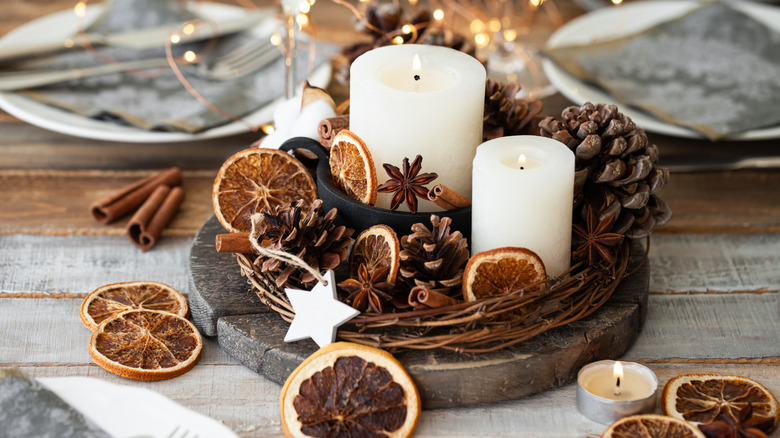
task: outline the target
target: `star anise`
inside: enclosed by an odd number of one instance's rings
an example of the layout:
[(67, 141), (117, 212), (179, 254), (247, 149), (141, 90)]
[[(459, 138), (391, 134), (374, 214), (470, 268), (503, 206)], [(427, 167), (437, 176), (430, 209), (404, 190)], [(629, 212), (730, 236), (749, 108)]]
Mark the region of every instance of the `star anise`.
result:
[(582, 242), (578, 248), (572, 254), (575, 260), (586, 259), (589, 265), (594, 266), (602, 259), (611, 264), (614, 263), (616, 254), (614, 248), (623, 242), (624, 236), (620, 234), (610, 232), (612, 229), (616, 218), (614, 212), (599, 222), (598, 213), (588, 204), (585, 227), (579, 224), (573, 225), (574, 242)]
[(358, 269), (358, 278), (354, 279), (350, 278), (338, 284), (338, 286), (350, 293), (347, 299), (351, 306), (361, 311), (365, 311), (369, 307), (378, 314), (382, 314), (382, 301), (390, 301), (393, 297), (389, 294), (395, 285), (386, 281), (388, 272), (388, 268), (377, 269), (370, 277), (365, 265), (361, 264)]
[(412, 213), (416, 213), (417, 209), (417, 197), (427, 198), (428, 189), (424, 185), (430, 183), (439, 176), (435, 173), (429, 173), (417, 174), (421, 171), (422, 156), (418, 154), (410, 167), (408, 158), (404, 158), (403, 163), (403, 172), (397, 167), (386, 163), (382, 165), (390, 179), (376, 189), (380, 192), (394, 192), (391, 202), (390, 209), (395, 210), (405, 201), (409, 209)]
[(748, 403), (746, 407), (740, 410), (737, 419), (729, 413), (722, 415), (720, 420), (714, 421), (710, 423), (699, 425), (700, 430), (709, 438), (767, 438), (766, 432), (770, 430), (774, 424), (773, 418), (753, 417), (753, 411), (752, 404)]

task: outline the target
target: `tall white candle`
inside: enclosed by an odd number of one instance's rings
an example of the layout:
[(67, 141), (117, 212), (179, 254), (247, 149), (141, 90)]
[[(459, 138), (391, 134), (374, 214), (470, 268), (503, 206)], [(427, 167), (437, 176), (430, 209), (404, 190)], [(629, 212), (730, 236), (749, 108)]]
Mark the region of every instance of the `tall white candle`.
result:
[(473, 164), (472, 233), (471, 245), (473, 253), (509, 246), (525, 247), (537, 253), (544, 263), (548, 275), (558, 276), (570, 267), (571, 236), (574, 175), (574, 154), (561, 142), (538, 136), (512, 136), (495, 139), (482, 144), (477, 149)]
[[(399, 167), (406, 156), (412, 161), (418, 154), (423, 156), (422, 172), (436, 172), (439, 176), (435, 183), (444, 184), (464, 196), (471, 197), (471, 167), (476, 147), (481, 143), (486, 71), (483, 66), (473, 57), (449, 48), (424, 45), (398, 45), (374, 49), (362, 55), (353, 62), (350, 71), (350, 130), (362, 138), (370, 150), (375, 163), (379, 185), (388, 179), (381, 164), (388, 163)], [(377, 200), (377, 206), (389, 208), (391, 194), (379, 193)], [(426, 200), (419, 204), (418, 211), (436, 211), (441, 209)], [(420, 61), (416, 66), (415, 56)]]

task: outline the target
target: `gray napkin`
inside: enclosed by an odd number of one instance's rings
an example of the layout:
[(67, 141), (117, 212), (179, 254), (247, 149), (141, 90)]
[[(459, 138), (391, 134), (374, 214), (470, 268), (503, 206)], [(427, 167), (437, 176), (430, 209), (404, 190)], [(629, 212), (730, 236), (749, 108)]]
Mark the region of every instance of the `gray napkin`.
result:
[[(31, 98), (85, 116), (157, 131), (179, 131), (196, 133), (230, 122), (227, 118), (211, 110), (190, 94), (170, 69), (162, 69), (154, 76), (120, 73), (80, 79), (21, 92)], [(183, 73), (192, 87), (212, 104), (232, 115), (242, 117), (259, 109), (284, 93), (284, 63), (282, 57), (255, 73), (242, 78), (222, 81), (212, 81), (199, 77), (193, 68), (182, 68)], [(115, 0), (109, 10), (90, 27), (89, 31), (122, 32), (134, 29), (188, 21), (193, 17), (179, 2), (168, 0)], [(22, 68), (69, 68), (102, 64), (91, 52), (74, 52), (25, 63)], [(100, 48), (101, 55), (123, 61), (165, 56), (164, 47), (140, 51), (114, 47)], [(243, 33), (220, 38), (210, 49), (209, 57), (217, 57), (258, 37)], [(182, 55), (187, 49), (198, 53), (207, 48), (208, 42), (174, 45), (174, 55)], [(308, 71), (307, 53), (300, 52), (295, 75), (298, 79), (305, 77)], [(315, 68), (327, 60), (326, 56), (318, 55), (314, 63)]]
[(72, 437), (95, 438), (110, 438), (110, 436), (52, 392), (33, 379), (28, 377), (18, 369), (0, 369), (0, 438), (47, 438)]
[(708, 3), (677, 19), (663, 23), (631, 36), (582, 46), (570, 46), (547, 50), (547, 55), (561, 67), (584, 81), (602, 86), (620, 102), (640, 108), (667, 122), (690, 128), (713, 140), (754, 129), (780, 124), (780, 113), (777, 109), (780, 93), (780, 34), (745, 14), (722, 3)]

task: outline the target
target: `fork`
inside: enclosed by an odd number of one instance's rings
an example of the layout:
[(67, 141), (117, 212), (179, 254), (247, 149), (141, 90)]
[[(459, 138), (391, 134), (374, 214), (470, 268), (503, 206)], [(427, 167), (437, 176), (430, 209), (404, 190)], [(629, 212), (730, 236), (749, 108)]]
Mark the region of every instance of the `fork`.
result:
[[(212, 60), (195, 63), (195, 70), (201, 77), (211, 80), (222, 80), (240, 78), (260, 69), (282, 55), (266, 37), (252, 41)], [(0, 74), (0, 91), (8, 91), (47, 85), (70, 80), (127, 71), (135, 71), (169, 66), (166, 58), (149, 59), (116, 63), (66, 70), (29, 72), (19, 72)]]

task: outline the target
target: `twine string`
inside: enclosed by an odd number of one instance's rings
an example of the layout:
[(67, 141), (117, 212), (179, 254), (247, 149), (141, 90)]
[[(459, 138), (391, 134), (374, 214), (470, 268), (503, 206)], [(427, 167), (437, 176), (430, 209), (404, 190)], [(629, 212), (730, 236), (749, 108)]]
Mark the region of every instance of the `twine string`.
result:
[(251, 216), (252, 229), (249, 238), (253, 248), (262, 256), (272, 258), (296, 267), (305, 270), (311, 274), (321, 283), (327, 287), (328, 283), (318, 270), (312, 267), (299, 257), (284, 251), (265, 248), (259, 245), (259, 231), (257, 225), (263, 217), (263, 213), (256, 213)]

